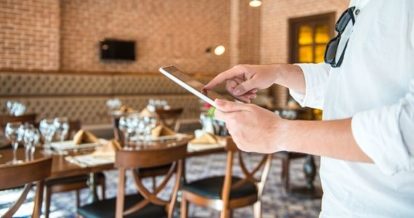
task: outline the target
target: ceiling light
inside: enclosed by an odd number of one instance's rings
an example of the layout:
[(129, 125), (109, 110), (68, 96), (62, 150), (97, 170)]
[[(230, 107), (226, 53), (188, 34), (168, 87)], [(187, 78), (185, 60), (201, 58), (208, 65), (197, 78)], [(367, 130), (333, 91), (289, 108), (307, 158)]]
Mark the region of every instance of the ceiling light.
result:
[(258, 7), (262, 5), (262, 1), (260, 0), (250, 0), (249, 5), (252, 7)]
[(215, 47), (214, 52), (215, 55), (219, 56), (224, 54), (225, 52), (225, 47), (222, 45), (218, 45), (220, 46)]
[(206, 48), (205, 52), (209, 54), (213, 54), (217, 56), (220, 56), (224, 54), (226, 49), (223, 45), (217, 45), (219, 46), (214, 46)]

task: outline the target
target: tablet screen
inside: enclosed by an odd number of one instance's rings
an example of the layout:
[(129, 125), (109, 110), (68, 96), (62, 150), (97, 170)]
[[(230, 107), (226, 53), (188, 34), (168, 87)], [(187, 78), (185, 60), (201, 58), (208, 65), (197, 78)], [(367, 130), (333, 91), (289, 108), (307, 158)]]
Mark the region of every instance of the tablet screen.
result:
[(207, 91), (203, 90), (204, 84), (197, 80), (182, 72), (175, 67), (173, 66), (169, 66), (167, 67), (162, 67), (159, 69), (161, 73), (196, 96), (210, 104), (216, 107), (216, 105), (214, 101), (216, 99), (227, 99), (214, 91)]

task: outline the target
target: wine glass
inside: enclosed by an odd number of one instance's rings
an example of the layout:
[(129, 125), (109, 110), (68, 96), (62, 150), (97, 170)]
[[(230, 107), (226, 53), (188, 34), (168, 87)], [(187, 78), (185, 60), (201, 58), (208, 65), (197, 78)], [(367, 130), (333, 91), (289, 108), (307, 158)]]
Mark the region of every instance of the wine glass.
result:
[(33, 159), (33, 155), (35, 150), (35, 147), (38, 143), (40, 139), (40, 134), (38, 130), (34, 126), (30, 124), (26, 124), (23, 128), (23, 139), (25, 150), (25, 154), (26, 160), (30, 160)]
[(6, 104), (7, 109), (10, 115), (15, 116), (19, 116), (23, 115), (26, 110), (26, 106), (20, 102), (16, 101), (7, 101)]
[(56, 127), (54, 123), (54, 119), (44, 119), (40, 121), (39, 128), (41, 133), (45, 140), (45, 144), (44, 146), (45, 148), (49, 148), (52, 141), (55, 133), (56, 131)]
[(66, 138), (68, 134), (69, 130), (69, 123), (67, 118), (65, 117), (59, 117), (54, 119), (55, 131), (56, 135), (58, 136), (60, 141), (64, 141)]
[(140, 117), (138, 123), (138, 125), (136, 129), (136, 134), (138, 135), (138, 139), (142, 142), (145, 136), (146, 125), (145, 121), (145, 117)]
[(124, 139), (124, 146), (128, 146), (129, 140), (128, 125), (127, 118), (126, 116), (122, 116), (121, 118), (120, 116), (118, 127), (121, 132), (122, 132)]
[(12, 122), (6, 124), (5, 132), (5, 136), (9, 139), (12, 145), (13, 153), (13, 157), (12, 161), (7, 162), (10, 164), (17, 164), (21, 162), (22, 161), (17, 160), (16, 153), (18, 148), (19, 142), (20, 137), (21, 139), (21, 126), (22, 126), (21, 122)]
[(152, 129), (156, 128), (157, 120), (155, 117), (144, 117), (145, 129), (145, 141), (150, 142), (152, 138)]

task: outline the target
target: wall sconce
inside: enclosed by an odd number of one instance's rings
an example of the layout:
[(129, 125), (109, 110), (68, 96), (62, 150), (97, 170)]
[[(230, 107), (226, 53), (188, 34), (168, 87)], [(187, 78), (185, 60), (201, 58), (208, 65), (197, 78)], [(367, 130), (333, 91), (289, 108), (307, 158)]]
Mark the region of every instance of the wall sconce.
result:
[(260, 0), (250, 0), (249, 5), (252, 7), (258, 7), (262, 5), (262, 1)]
[(224, 54), (226, 49), (225, 48), (223, 45), (219, 45), (214, 47), (209, 47), (204, 51), (207, 53), (212, 53), (217, 56), (220, 56)]

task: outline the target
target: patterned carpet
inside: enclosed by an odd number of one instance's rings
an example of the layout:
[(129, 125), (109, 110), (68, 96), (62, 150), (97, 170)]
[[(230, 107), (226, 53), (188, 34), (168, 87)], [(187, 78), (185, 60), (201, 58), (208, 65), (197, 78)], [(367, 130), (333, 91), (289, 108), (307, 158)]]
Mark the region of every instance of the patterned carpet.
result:
[[(280, 181), (281, 161), (275, 158), (273, 160), (271, 169), (265, 189), (263, 199), (263, 218), (273, 218), (318, 217), (321, 202), (319, 199), (313, 200), (299, 199), (287, 196), (282, 190), (281, 179)], [(219, 154), (194, 158), (187, 160), (187, 177), (189, 181), (213, 175), (221, 175), (224, 173), (225, 159), (225, 155)], [(69, 218), (76, 217), (75, 197), (74, 193), (53, 194), (52, 198), (51, 217), (59, 217)], [(303, 165), (303, 160), (299, 159), (292, 162), (290, 170), (291, 176), (291, 183), (298, 185), (305, 183), (304, 177), (302, 169)], [(189, 211), (190, 217), (196, 218), (211, 217), (219, 217), (219, 213), (216, 211), (191, 205)], [(116, 171), (105, 172), (107, 180), (107, 186), (106, 197), (112, 197), (116, 196), (117, 173)], [(5, 210), (15, 198), (17, 191), (4, 191), (0, 193), (0, 214), (4, 213)], [(15, 217), (29, 217), (33, 205), (32, 200), (32, 193), (28, 200), (18, 212)], [(234, 217), (253, 217), (253, 207), (247, 207), (235, 210)], [(134, 192), (134, 187), (129, 176), (127, 182), (128, 186), (126, 192), (130, 193)], [(255, 155), (247, 155), (248, 163), (253, 163), (261, 157)], [(82, 202), (86, 202), (89, 194), (87, 190), (83, 190), (81, 196)], [(240, 169), (236, 166), (233, 172), (237, 175), (241, 175)], [(316, 180), (315, 184), (320, 187), (320, 181)]]

